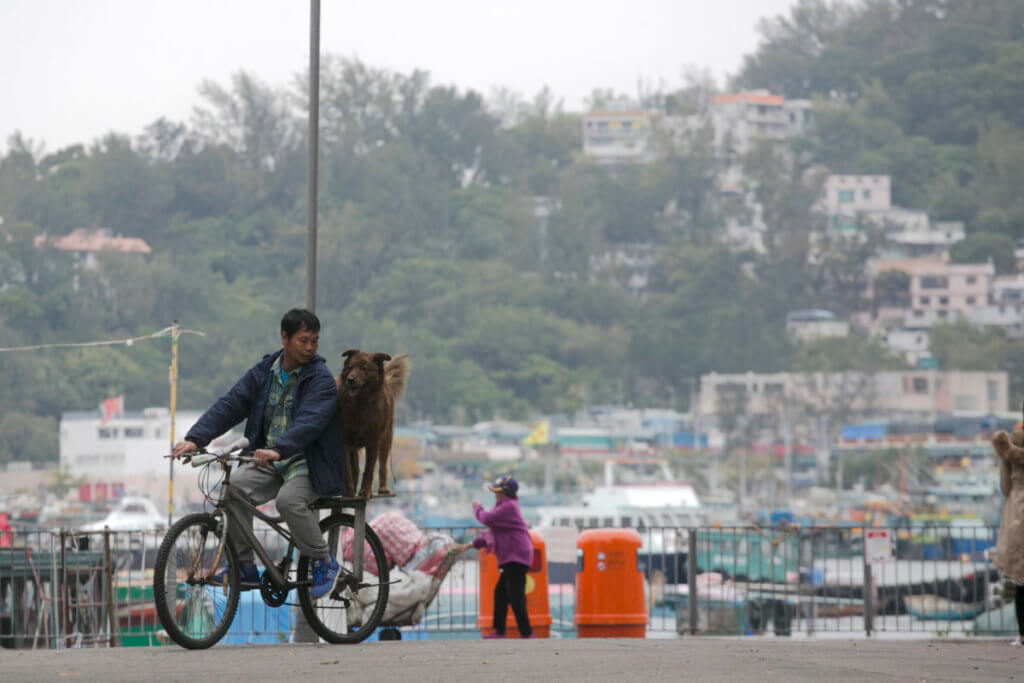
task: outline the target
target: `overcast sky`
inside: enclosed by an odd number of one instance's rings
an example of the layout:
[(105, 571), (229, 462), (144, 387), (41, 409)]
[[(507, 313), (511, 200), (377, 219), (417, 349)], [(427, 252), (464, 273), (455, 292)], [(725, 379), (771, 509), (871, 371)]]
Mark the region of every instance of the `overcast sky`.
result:
[[(565, 109), (579, 109), (593, 88), (608, 88), (635, 95), (638, 79), (671, 87), (680, 83), (685, 66), (708, 67), (721, 84), (758, 45), (757, 20), (789, 11), (795, 0), (630, 0), (625, 2), (562, 0), (386, 0), (355, 2), (322, 0), (321, 53), (354, 56), (372, 66), (407, 72), (417, 68), (430, 72), (434, 83), (450, 84), (487, 94), (500, 85), (530, 97), (546, 85), (565, 101)], [(273, 86), (284, 85), (308, 65), (309, 2), (301, 0), (0, 0), (0, 150), (15, 130), (53, 150), (77, 142), (90, 142), (110, 130), (134, 135), (160, 116), (187, 122), (197, 98), (196, 87), (204, 78), (226, 83), (231, 74), (244, 68)]]

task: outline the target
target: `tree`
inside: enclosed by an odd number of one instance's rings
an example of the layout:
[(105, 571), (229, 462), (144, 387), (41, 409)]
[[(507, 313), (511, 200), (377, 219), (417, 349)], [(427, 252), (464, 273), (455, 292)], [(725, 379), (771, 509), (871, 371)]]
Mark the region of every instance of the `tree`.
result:
[(876, 275), (873, 283), (874, 303), (876, 307), (881, 306), (910, 307), (910, 290), (911, 278), (906, 272), (898, 270), (885, 270)]
[(973, 232), (952, 246), (950, 250), (950, 260), (954, 263), (985, 263), (991, 261), (995, 266), (997, 274), (1016, 273), (1016, 260), (1014, 255), (1015, 241), (1005, 234)]
[(0, 456), (1, 462), (26, 461), (41, 465), (56, 462), (59, 458), (57, 421), (53, 417), (36, 415), (23, 412), (5, 412), (0, 419), (0, 443), (4, 444)]

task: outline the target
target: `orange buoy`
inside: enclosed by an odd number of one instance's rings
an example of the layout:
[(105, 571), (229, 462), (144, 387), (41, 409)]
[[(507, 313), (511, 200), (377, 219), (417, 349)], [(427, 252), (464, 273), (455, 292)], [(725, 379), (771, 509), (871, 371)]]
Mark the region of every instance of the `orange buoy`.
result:
[(577, 540), (577, 570), (574, 620), (579, 638), (608, 637), (645, 637), (648, 620), (644, 595), (643, 573), (638, 569), (637, 552), (643, 542), (635, 531), (624, 529), (595, 529), (582, 532)]
[[(531, 530), (529, 534), (533, 545), (534, 554), (532, 564), (527, 574), (525, 588), (527, 611), (533, 633), (536, 638), (549, 638), (552, 621), (549, 605), (548, 588), (548, 570), (545, 543), (541, 535)], [(495, 555), (481, 548), (479, 552), (478, 593), (478, 616), (477, 623), (482, 635), (488, 635), (493, 632), (493, 595), (500, 573)], [(513, 612), (510, 607), (506, 620), (506, 636), (512, 638), (519, 638), (519, 632)]]

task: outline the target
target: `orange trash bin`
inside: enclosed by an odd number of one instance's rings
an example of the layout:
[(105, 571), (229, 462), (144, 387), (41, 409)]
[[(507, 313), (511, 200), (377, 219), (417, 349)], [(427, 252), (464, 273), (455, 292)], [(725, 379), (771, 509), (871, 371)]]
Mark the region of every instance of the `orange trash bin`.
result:
[(644, 595), (643, 573), (638, 569), (637, 552), (643, 542), (635, 531), (624, 529), (594, 529), (582, 532), (577, 540), (577, 570), (574, 620), (579, 638), (609, 637), (645, 637), (648, 620)]
[[(548, 591), (548, 572), (545, 543), (541, 535), (531, 530), (529, 534), (532, 542), (534, 554), (532, 564), (527, 574), (525, 590), (527, 611), (533, 633), (536, 638), (549, 638), (552, 619), (550, 613)], [(479, 553), (478, 606), (479, 604), (477, 624), (483, 636), (493, 632), (493, 593), (500, 575), (496, 555), (480, 548)], [(510, 638), (519, 638), (518, 626), (510, 607), (506, 620), (506, 635)]]

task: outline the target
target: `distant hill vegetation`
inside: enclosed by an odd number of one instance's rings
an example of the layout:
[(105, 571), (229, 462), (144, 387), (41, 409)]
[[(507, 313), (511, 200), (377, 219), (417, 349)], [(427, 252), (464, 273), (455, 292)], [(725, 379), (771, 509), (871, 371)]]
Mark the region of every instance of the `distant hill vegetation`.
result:
[[(806, 259), (817, 189), (806, 185), (806, 170), (823, 165), (835, 172), (891, 175), (894, 203), (966, 223), (968, 232), (1024, 237), (1024, 4), (1012, 1), (875, 0), (855, 4), (802, 0), (790, 14), (764, 23), (764, 41), (729, 86), (814, 100), (815, 127), (808, 136), (787, 142), (788, 155), (760, 149), (745, 163), (773, 239), (766, 255), (728, 249), (721, 228), (735, 207), (715, 189), (722, 162), (706, 132), (653, 138), (651, 163), (612, 167), (582, 156), (581, 117), (561, 110), (556, 93), (544, 91), (528, 101), (501, 92), (490, 99), (432, 83), (426, 73), (396, 74), (347, 59), (325, 58), (322, 77), (318, 312), (324, 324), (321, 351), (336, 370), (346, 348), (410, 353), (416, 366), (400, 417), (452, 422), (572, 411), (584, 405), (607, 402), (686, 407), (691, 379), (702, 373), (859, 365), (863, 369), (903, 366), (868, 339), (831, 342), (827, 354), (791, 342), (784, 331), (787, 311), (824, 308), (842, 316), (863, 308), (865, 249), (850, 249), (840, 258), (811, 263)], [(277, 345), (280, 314), (304, 299), (306, 155), (303, 85), (279, 89), (241, 72), (228, 83), (205, 83), (190, 122), (158, 120), (135, 138), (121, 133), (54, 151), (13, 132), (0, 168), (0, 347), (124, 338), (159, 330), (175, 320), (208, 336), (181, 339), (179, 405), (200, 409), (229, 387), (246, 367)], [(0, 459), (55, 459), (55, 425), (61, 411), (94, 409), (103, 398), (124, 394), (128, 409), (167, 404), (169, 344), (166, 340), (97, 348), (0, 353)], [(963, 331), (936, 334), (936, 353), (944, 363), (1007, 369), (1024, 382), (1024, 355), (997, 333)], [(40, 239), (100, 228), (147, 242), (152, 253), (97, 251), (89, 263)], [(637, 242), (649, 246), (654, 259), (643, 294), (634, 297), (608, 255)], [(701, 114), (710, 88), (697, 80), (670, 91), (649, 94), (643, 106), (672, 114)]]

